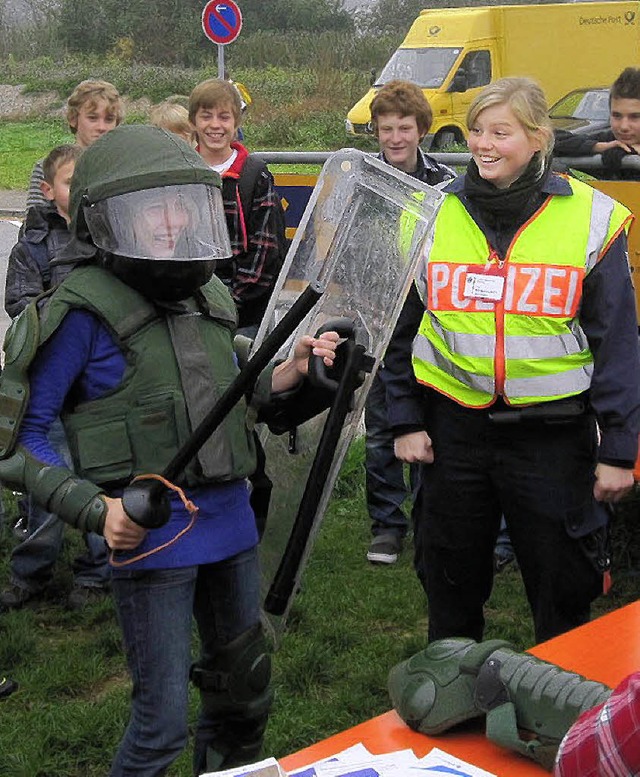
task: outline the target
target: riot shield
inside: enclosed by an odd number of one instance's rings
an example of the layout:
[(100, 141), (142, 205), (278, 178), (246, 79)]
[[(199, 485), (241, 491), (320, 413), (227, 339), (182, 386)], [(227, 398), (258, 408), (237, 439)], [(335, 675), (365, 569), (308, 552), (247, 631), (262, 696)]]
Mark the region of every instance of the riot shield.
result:
[[(302, 334), (315, 332), (334, 319), (351, 320), (359, 354), (368, 353), (370, 369), (359, 388), (352, 385), (348, 408), (340, 415), (338, 434), (323, 435), (327, 418), (335, 428), (337, 415), (330, 409), (283, 435), (274, 435), (263, 429), (260, 437), (266, 453), (266, 470), (273, 483), (269, 515), (260, 547), (265, 608), (273, 610), (264, 620), (276, 642), (283, 628), (348, 445), (358, 429), (369, 385), (389, 340), (414, 273), (415, 267), (443, 195), (438, 191), (375, 158), (354, 149), (342, 149), (327, 160), (297, 230), (253, 347), (258, 347), (309, 284), (319, 283), (326, 291), (279, 352), (278, 358), (288, 358), (295, 342)], [(313, 504), (303, 507), (312, 512), (301, 550), (299, 531), (295, 544), (300, 558), (284, 595), (273, 595), (272, 584), (282, 582), (283, 555), (292, 551), (289, 542), (306, 488), (314, 490)], [(324, 450), (321, 457), (331, 465), (319, 471), (314, 464), (320, 440), (332, 437), (330, 455)], [(322, 483), (314, 482), (315, 473), (321, 471)]]

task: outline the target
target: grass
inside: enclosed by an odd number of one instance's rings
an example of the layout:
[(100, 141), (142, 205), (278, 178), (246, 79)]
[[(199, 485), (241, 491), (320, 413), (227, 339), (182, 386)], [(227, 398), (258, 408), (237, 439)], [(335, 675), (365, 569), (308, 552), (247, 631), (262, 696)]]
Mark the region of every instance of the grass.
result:
[[(369, 539), (369, 526), (364, 507), (363, 442), (356, 440), (344, 464), (328, 514), (319, 533), (286, 632), (273, 662), (276, 700), (267, 733), (265, 754), (280, 757), (389, 709), (385, 678), (391, 666), (423, 648), (426, 641), (427, 616), (424, 597), (412, 568), (409, 550), (394, 567), (374, 567), (366, 563), (365, 554)], [(20, 691), (0, 705), (0, 773), (5, 777), (97, 777), (104, 774), (127, 720), (129, 685), (113, 608), (108, 600), (79, 613), (66, 611), (62, 604), (71, 584), (69, 565), (79, 547), (78, 537), (71, 531), (47, 601), (3, 616), (0, 622), (0, 669), (20, 682)], [(487, 610), (487, 638), (502, 637), (522, 650), (533, 643), (531, 622), (518, 571), (509, 567), (498, 576)], [(616, 584), (610, 596), (595, 603), (597, 615), (637, 599), (638, 579), (632, 575), (640, 559), (636, 502), (631, 502), (616, 521)], [(6, 580), (8, 555), (14, 540), (6, 524), (0, 536), (2, 580)], [(186, 751), (169, 772), (172, 777), (190, 776), (190, 752)], [(192, 690), (192, 721), (196, 715), (197, 697)], [(15, 509), (9, 497), (9, 515)]]
[(64, 127), (60, 121), (51, 120), (47, 121), (7, 122), (0, 123), (0, 189), (27, 189), (30, 175), (36, 161), (43, 158), (53, 147), (62, 143), (73, 142), (73, 137)]
[[(426, 643), (427, 616), (424, 596), (412, 568), (409, 549), (392, 568), (371, 567), (364, 559), (370, 536), (364, 501), (363, 443), (361, 439), (351, 446), (289, 620), (289, 627), (273, 660), (276, 701), (267, 732), (265, 754), (280, 757), (390, 708), (385, 682), (390, 666), (420, 650)], [(70, 565), (82, 543), (71, 529), (46, 601), (0, 617), (0, 669), (19, 681), (20, 691), (0, 705), (0, 776), (5, 777), (96, 777), (104, 775), (127, 721), (129, 685), (114, 608), (108, 600), (79, 613), (67, 612), (62, 605), (72, 583)], [(238, 72), (235, 76), (249, 86), (255, 100), (246, 126), (247, 144), (253, 149), (330, 150), (354, 143), (344, 135), (343, 122), (347, 110), (366, 89), (366, 82), (352, 74), (326, 69), (314, 79), (301, 71), (265, 68), (256, 73)], [(0, 188), (26, 188), (33, 164), (57, 144), (71, 140), (61, 119), (34, 120), (0, 123)], [(497, 579), (487, 610), (486, 638), (501, 637), (523, 650), (533, 643), (533, 631), (518, 571), (508, 567)], [(593, 614), (600, 614), (637, 599), (640, 551), (637, 527), (638, 503), (632, 501), (619, 514), (616, 522), (615, 585), (610, 596), (597, 602)], [(59, 88), (62, 94), (88, 73), (45, 60), (33, 63), (28, 74), (15, 63), (4, 70), (15, 83), (28, 83), (30, 89)], [(154, 99), (187, 89), (197, 72), (180, 73), (179, 78), (160, 70), (146, 72), (140, 83), (155, 83)], [(7, 519), (0, 533), (0, 580), (7, 581), (9, 553), (14, 543), (9, 526), (16, 510), (14, 497), (6, 491)], [(185, 752), (170, 771), (170, 777), (190, 776), (190, 752)], [(197, 697), (192, 690), (191, 719), (195, 720)], [(106, 69), (98, 74), (114, 81), (112, 71)], [(357, 144), (371, 150), (371, 140)], [(142, 114), (127, 119), (143, 120)]]

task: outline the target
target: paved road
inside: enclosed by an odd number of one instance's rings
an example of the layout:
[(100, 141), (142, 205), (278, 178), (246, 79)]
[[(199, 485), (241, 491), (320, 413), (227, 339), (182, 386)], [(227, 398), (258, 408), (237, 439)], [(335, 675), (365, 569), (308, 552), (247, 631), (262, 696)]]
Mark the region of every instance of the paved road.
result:
[(16, 242), (20, 225), (20, 221), (13, 219), (1, 219), (0, 222), (0, 343), (4, 341), (4, 336), (10, 322), (10, 320), (4, 309), (4, 296), (6, 273), (8, 257), (12, 247)]

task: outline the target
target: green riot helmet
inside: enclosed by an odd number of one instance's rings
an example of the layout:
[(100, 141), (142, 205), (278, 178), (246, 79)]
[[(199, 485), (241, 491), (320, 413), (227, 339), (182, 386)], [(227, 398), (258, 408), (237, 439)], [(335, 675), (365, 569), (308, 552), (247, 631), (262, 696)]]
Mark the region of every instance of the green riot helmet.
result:
[(157, 128), (138, 125), (118, 128), (106, 134), (84, 152), (77, 165), (71, 187), (70, 204), (72, 243), (70, 248), (86, 259), (91, 250), (119, 278), (148, 297), (161, 300), (180, 299), (190, 295), (212, 277), (217, 261), (232, 256), (218, 174), (211, 170), (197, 153), (174, 134)]

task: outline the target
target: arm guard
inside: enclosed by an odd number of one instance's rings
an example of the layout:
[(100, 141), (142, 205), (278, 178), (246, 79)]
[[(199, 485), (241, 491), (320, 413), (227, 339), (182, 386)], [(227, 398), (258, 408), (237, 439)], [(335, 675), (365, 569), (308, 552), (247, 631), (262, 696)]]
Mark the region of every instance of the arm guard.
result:
[(611, 688), (526, 654), (520, 654), (508, 649), (498, 649), (484, 662), (478, 674), (475, 691), (475, 700), (479, 709), (487, 713), (486, 724), (486, 737), (497, 744), (520, 753), (535, 760), (548, 770), (552, 769), (558, 748), (564, 736), (581, 713), (606, 701), (611, 692)]
[(79, 530), (103, 534), (104, 524), (107, 508), (100, 488), (86, 480), (80, 480), (64, 467), (57, 467), (44, 464), (33, 457), (26, 449), (18, 446), (15, 452), (7, 458), (0, 461), (0, 479), (7, 487), (26, 491), (44, 508)]
[(397, 712), (412, 729), (431, 735), (441, 733), (461, 722), (486, 714), (486, 736), (495, 743), (532, 759), (548, 770), (552, 769), (557, 750), (564, 736), (581, 713), (606, 701), (612, 691), (608, 687), (524, 653), (516, 653), (504, 642), (493, 640), (477, 643), (469, 639), (452, 639), (434, 641), (424, 650), (392, 669), (389, 678), (389, 689), (392, 702)]

